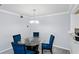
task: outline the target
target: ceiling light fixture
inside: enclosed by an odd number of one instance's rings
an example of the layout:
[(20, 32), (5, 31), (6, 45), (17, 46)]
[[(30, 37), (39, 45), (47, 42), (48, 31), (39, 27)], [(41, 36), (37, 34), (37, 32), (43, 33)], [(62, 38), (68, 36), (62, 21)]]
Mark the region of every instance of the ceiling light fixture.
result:
[(0, 4), (1, 7), (3, 5), (1, 4)]
[(20, 17), (21, 18), (23, 18), (22, 14)]
[(39, 21), (34, 19), (36, 19), (36, 9), (33, 9), (33, 20), (30, 20), (29, 23), (32, 24), (39, 24)]

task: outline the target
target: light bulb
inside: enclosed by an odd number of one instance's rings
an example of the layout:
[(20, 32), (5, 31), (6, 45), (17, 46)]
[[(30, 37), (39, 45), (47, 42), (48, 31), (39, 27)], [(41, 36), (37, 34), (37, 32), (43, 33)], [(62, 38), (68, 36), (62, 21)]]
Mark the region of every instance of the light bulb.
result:
[(31, 24), (35, 22), (32, 20), (28, 23), (32, 23)]
[(39, 21), (37, 20), (34, 22), (37, 24), (39, 24)]

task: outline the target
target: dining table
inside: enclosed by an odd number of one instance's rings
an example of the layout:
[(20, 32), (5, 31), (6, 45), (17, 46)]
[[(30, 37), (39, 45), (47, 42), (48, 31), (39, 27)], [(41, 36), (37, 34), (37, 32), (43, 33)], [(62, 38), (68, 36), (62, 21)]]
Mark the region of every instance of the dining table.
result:
[(27, 50), (32, 50), (36, 52), (37, 55), (39, 53), (39, 49), (40, 41), (38, 37), (32, 37), (28, 38), (23, 39), (23, 41), (21, 41), (17, 42), (20, 44), (24, 44), (26, 46)]

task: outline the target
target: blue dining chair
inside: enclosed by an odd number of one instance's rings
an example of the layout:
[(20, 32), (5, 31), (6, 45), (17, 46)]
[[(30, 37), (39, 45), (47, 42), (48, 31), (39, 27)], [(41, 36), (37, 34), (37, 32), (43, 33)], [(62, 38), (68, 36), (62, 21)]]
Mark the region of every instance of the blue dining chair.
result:
[(23, 44), (16, 44), (18, 43), (11, 42), (13, 48), (14, 54), (34, 54), (36, 52), (29, 50), (27, 50), (26, 46)]
[(13, 39), (15, 43), (18, 43), (16, 42), (21, 41), (21, 34), (16, 34), (18, 35), (13, 35)]
[(39, 38), (39, 32), (33, 32), (33, 37), (35, 37)]
[(51, 35), (49, 41), (49, 43), (42, 43), (42, 54), (44, 49), (46, 50), (50, 50), (51, 54), (53, 53), (52, 50), (52, 48), (55, 36), (53, 35)]

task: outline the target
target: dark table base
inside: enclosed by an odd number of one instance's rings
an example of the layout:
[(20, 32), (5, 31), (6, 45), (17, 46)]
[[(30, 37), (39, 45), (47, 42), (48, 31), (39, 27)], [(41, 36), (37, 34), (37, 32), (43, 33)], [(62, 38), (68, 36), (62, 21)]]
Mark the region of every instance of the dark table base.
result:
[(36, 45), (32, 46), (26, 46), (28, 51), (29, 50), (35, 51), (35, 54), (39, 54), (39, 53), (38, 49), (39, 45)]

